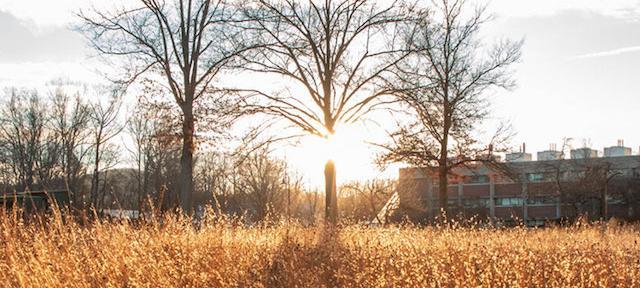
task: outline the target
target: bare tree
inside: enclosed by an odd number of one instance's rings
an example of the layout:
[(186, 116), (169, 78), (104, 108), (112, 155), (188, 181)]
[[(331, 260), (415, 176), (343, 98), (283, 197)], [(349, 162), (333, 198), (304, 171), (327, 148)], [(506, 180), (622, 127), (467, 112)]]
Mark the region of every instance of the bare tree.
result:
[(182, 114), (182, 142), (180, 198), (182, 207), (185, 213), (191, 213), (191, 198), (193, 187), (193, 158), (195, 147), (196, 123), (199, 115), (195, 115), (194, 110), (198, 100), (205, 95), (221, 95), (222, 89), (211, 88), (221, 70), (237, 55), (248, 49), (242, 42), (236, 41), (238, 31), (226, 24), (233, 20), (234, 12), (224, 0), (213, 1), (207, 0), (185, 1), (139, 0), (139, 6), (131, 8), (119, 8), (109, 12), (94, 10), (89, 14), (80, 12), (80, 16), (85, 24), (83, 28), (93, 47), (100, 53), (124, 58), (124, 67), (127, 72), (123, 82), (131, 83), (144, 74), (155, 76), (149, 78), (153, 83), (163, 86), (172, 95)]
[(85, 165), (84, 160), (87, 150), (87, 135), (88, 107), (76, 96), (74, 104), (69, 95), (60, 89), (56, 90), (50, 98), (43, 98), (35, 91), (21, 91), (13, 89), (6, 106), (2, 111), (2, 123), (0, 130), (0, 140), (3, 150), (5, 163), (13, 172), (13, 183), (18, 190), (29, 189), (58, 189), (70, 187), (75, 197), (79, 195), (80, 178), (85, 172)]
[(222, 211), (226, 211), (229, 197), (233, 192), (232, 182), (229, 178), (234, 174), (232, 162), (225, 154), (218, 151), (212, 151), (198, 155), (196, 163), (194, 179), (195, 193), (204, 198), (210, 196), (213, 203), (216, 207)]
[(486, 16), (486, 6), (473, 8), (464, 0), (433, 0), (433, 10), (421, 11), (413, 29), (405, 34), (404, 40), (414, 52), (395, 66), (396, 76), (389, 85), (398, 87), (397, 95), (411, 110), (417, 121), (403, 126), (400, 130), (392, 134), (392, 144), (381, 145), (389, 150), (381, 158), (381, 162), (393, 162), (400, 161), (422, 166), (438, 166), (439, 204), (442, 209), (447, 210), (447, 197), (448, 175), (452, 168), (473, 161), (491, 159), (486, 156), (506, 142), (511, 134), (507, 125), (502, 125), (486, 146), (480, 144), (476, 133), (478, 124), (485, 120), (488, 114), (486, 92), (493, 88), (510, 88), (515, 85), (511, 77), (511, 67), (520, 59), (522, 42), (500, 41), (491, 47), (484, 46), (478, 38), (481, 27), (491, 18)]
[[(381, 7), (373, 1), (357, 0), (315, 1), (302, 2), (290, 0), (280, 1), (255, 0), (245, 10), (245, 16), (249, 19), (248, 29), (254, 32), (253, 40), (264, 46), (243, 58), (246, 62), (243, 68), (249, 71), (281, 77), (291, 84), (282, 91), (275, 92), (262, 88), (252, 91), (261, 96), (254, 107), (259, 111), (285, 119), (308, 134), (329, 138), (340, 126), (356, 121), (380, 103), (381, 97), (390, 93), (387, 89), (378, 85), (391, 67), (408, 54), (404, 47), (396, 47), (393, 37), (397, 26), (405, 20), (407, 14), (401, 1), (392, 1)], [(327, 164), (326, 217), (330, 222), (335, 223), (337, 214), (335, 183), (330, 183), (336, 170), (330, 160)], [(298, 87), (303, 92), (291, 92)]]
[(384, 223), (387, 219), (377, 219), (379, 213), (382, 208), (391, 195), (395, 192), (396, 186), (396, 182), (391, 180), (375, 179), (363, 182), (354, 181), (343, 185), (340, 189), (341, 198), (343, 202), (352, 202), (351, 205), (341, 205), (341, 210), (346, 214), (358, 220), (376, 220), (380, 223)]
[(149, 191), (150, 171), (149, 166), (151, 159), (153, 156), (152, 151), (154, 126), (153, 120), (150, 120), (145, 113), (139, 106), (127, 122), (127, 131), (130, 136), (133, 143), (133, 147), (127, 147), (133, 161), (136, 171), (135, 175), (137, 202), (138, 210), (142, 212), (144, 205), (144, 201), (145, 201)]
[(306, 193), (301, 193), (299, 202), (298, 207), (298, 212), (300, 217), (308, 223), (311, 224), (316, 223), (317, 217), (318, 215), (322, 215), (321, 206), (321, 202), (320, 193), (316, 190), (311, 191), (307, 191)]
[(301, 192), (301, 178), (287, 171), (287, 166), (285, 161), (273, 157), (268, 145), (255, 150), (250, 151), (248, 155), (237, 155), (242, 161), (237, 164), (238, 169), (234, 172), (238, 173), (238, 177), (235, 189), (242, 194), (245, 204), (249, 204), (249, 209), (252, 210), (256, 220), (263, 220), (268, 216), (280, 216), (284, 215), (291, 216), (291, 209)]
[[(119, 123), (119, 114), (122, 101), (117, 95), (118, 91), (113, 91), (114, 95), (111, 95), (110, 99), (105, 103), (98, 101), (92, 104), (90, 109), (91, 129), (91, 138), (90, 142), (93, 149), (93, 171), (91, 189), (91, 204), (98, 210), (101, 198), (99, 192), (105, 192), (100, 190), (100, 173), (113, 167), (118, 158), (117, 149), (110, 141), (115, 137), (123, 130), (124, 126)], [(107, 180), (107, 174), (102, 178)], [(107, 186), (103, 185), (103, 188)]]
[(36, 188), (47, 185), (54, 176), (58, 153), (57, 146), (46, 129), (48, 120), (43, 100), (36, 91), (30, 91), (11, 89), (8, 102), (2, 112), (2, 125), (0, 125), (0, 139), (8, 157), (8, 164), (13, 172), (15, 184), (19, 190)]
[(89, 150), (87, 146), (88, 142), (90, 109), (89, 105), (83, 102), (78, 94), (73, 97), (66, 93), (62, 88), (58, 88), (51, 97), (52, 108), (51, 112), (51, 128), (60, 146), (60, 163), (63, 176), (68, 186), (71, 190), (75, 203), (81, 202), (80, 195), (80, 177), (86, 173), (85, 159)]
[(181, 137), (179, 130), (172, 124), (179, 121), (179, 116), (174, 115), (172, 106), (161, 103), (141, 103), (140, 112), (145, 119), (150, 121), (148, 135), (143, 136), (148, 140), (146, 150), (143, 179), (146, 179), (146, 187), (144, 188), (146, 195), (145, 203), (149, 200), (154, 201), (150, 203), (156, 211), (166, 211), (170, 209), (175, 209), (179, 203), (177, 191), (180, 191), (180, 177), (181, 169), (180, 165), (175, 165), (180, 161), (182, 148)]
[[(542, 172), (542, 178), (552, 185), (564, 215), (569, 218), (575, 218), (585, 214), (592, 215), (598, 215), (602, 218), (607, 218), (607, 197), (626, 198), (629, 187), (619, 187), (622, 185), (632, 183), (633, 177), (624, 177), (620, 172), (613, 168), (613, 164), (605, 158), (595, 158), (585, 157), (585, 158), (550, 161), (541, 161), (539, 165)], [(571, 138), (564, 138), (562, 147), (558, 154), (558, 159), (565, 159), (566, 151), (571, 150)], [(609, 190), (612, 180), (616, 180), (612, 186), (619, 189)]]

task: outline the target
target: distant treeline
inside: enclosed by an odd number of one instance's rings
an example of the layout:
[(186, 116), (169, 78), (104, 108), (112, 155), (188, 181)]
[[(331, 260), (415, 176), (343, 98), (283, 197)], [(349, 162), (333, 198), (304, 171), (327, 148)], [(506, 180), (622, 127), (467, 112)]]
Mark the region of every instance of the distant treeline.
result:
[[(45, 95), (34, 90), (10, 89), (5, 91), (5, 102), (0, 112), (0, 187), (2, 192), (70, 189), (73, 208), (81, 210), (94, 208), (99, 212), (105, 209), (113, 209), (170, 211), (179, 208), (178, 194), (180, 171), (181, 135), (167, 121), (174, 119), (159, 105), (140, 105), (131, 112), (125, 112), (121, 100), (114, 91), (100, 89), (90, 92), (69, 93), (61, 87)], [(291, 216), (310, 222), (315, 221), (324, 205), (324, 199), (318, 191), (306, 191), (300, 174), (287, 168), (285, 161), (272, 156), (270, 140), (260, 141), (255, 131), (243, 136), (245, 140), (229, 151), (210, 149), (198, 153), (195, 158), (194, 185), (194, 206), (209, 206), (231, 215), (243, 216), (249, 220), (261, 220), (267, 217)], [(341, 214), (345, 217), (360, 220), (371, 220), (394, 190), (395, 181), (376, 180), (362, 183), (356, 182), (341, 186)], [(93, 102), (88, 99), (104, 99)]]

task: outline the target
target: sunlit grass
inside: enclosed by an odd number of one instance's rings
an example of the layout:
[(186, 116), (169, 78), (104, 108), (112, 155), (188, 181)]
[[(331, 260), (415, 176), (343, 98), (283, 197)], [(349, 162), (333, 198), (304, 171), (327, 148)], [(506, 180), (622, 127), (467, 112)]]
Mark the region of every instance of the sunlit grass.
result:
[(640, 252), (638, 226), (620, 226), (611, 224), (605, 233), (598, 225), (584, 225), (567, 228), (533, 229), (522, 228), (504, 229), (484, 229), (452, 227), (429, 228), (407, 227), (369, 228), (350, 226), (337, 230), (281, 224), (270, 226), (244, 227), (227, 220), (208, 219), (197, 228), (184, 219), (168, 217), (144, 224), (94, 222), (82, 225), (68, 218), (58, 216), (42, 223), (35, 221), (26, 224), (21, 218), (4, 214), (0, 220), (0, 286), (53, 287), (103, 287), (107, 286), (150, 287), (192, 286), (197, 287), (428, 287), (456, 286), (461, 287), (526, 287), (537, 286), (560, 287), (638, 287), (640, 283)]

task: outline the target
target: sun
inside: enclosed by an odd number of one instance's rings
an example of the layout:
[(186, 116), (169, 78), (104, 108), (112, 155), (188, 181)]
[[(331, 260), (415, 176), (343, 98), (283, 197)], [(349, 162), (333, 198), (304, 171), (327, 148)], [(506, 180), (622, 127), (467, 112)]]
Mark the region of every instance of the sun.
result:
[(308, 136), (300, 140), (300, 143), (283, 151), (287, 160), (296, 169), (303, 173), (309, 184), (315, 187), (323, 187), (324, 183), (324, 166), (328, 160), (332, 160), (336, 166), (336, 172), (338, 184), (354, 180), (361, 180), (377, 176), (379, 172), (374, 164), (375, 156), (371, 146), (367, 143), (371, 138), (371, 131), (359, 125), (352, 125), (350, 126), (343, 126), (327, 137)]
[(313, 157), (319, 162), (324, 163), (330, 160), (337, 164), (349, 156), (349, 150), (358, 145), (359, 143), (358, 139), (348, 136), (354, 134), (341, 133), (337, 131), (335, 132), (337, 133), (329, 134), (325, 137), (311, 137), (306, 143), (302, 143), (304, 149), (309, 151), (310, 155), (313, 153)]

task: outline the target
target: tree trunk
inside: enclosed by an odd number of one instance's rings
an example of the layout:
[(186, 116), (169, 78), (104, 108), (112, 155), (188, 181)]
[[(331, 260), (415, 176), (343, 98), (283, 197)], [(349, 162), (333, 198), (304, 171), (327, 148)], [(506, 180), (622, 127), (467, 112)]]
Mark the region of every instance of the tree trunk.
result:
[(326, 196), (325, 213), (325, 218), (327, 222), (333, 225), (337, 224), (338, 212), (337, 204), (337, 200), (336, 171), (334, 161), (330, 160), (326, 162), (324, 174), (325, 174), (325, 192)]
[(441, 209), (438, 214), (438, 216), (446, 215), (448, 207), (448, 194), (447, 196), (448, 184), (448, 138), (451, 126), (451, 116), (449, 98), (448, 89), (445, 89), (444, 94), (444, 104), (443, 106), (444, 110), (443, 129), (440, 144), (440, 155), (438, 161), (439, 167), (439, 171), (438, 175), (439, 179), (439, 205)]
[(448, 183), (447, 170), (448, 168), (445, 160), (439, 166), (439, 175), (438, 173), (439, 181), (439, 206), (442, 210), (438, 212), (438, 216), (442, 216), (441, 212), (446, 214), (448, 206)]
[[(445, 133), (440, 149), (442, 150), (440, 152), (438, 172), (439, 184), (439, 206), (442, 212), (446, 214), (448, 206), (448, 167), (448, 139)], [(439, 210), (438, 216), (442, 216), (440, 212)], [(448, 134), (448, 129), (444, 132)], [(447, 120), (444, 124), (446, 125)]]
[[(96, 209), (101, 215), (103, 211), (105, 206), (105, 201), (107, 189), (108, 179), (108, 170), (105, 170), (103, 174), (104, 180), (100, 194), (100, 198), (97, 205), (96, 204)], [(109, 207), (110, 210), (113, 207)]]
[(100, 172), (99, 168), (100, 160), (100, 137), (96, 142), (96, 148), (94, 162), (94, 171), (92, 180), (91, 193), (90, 198), (91, 196), (91, 204), (95, 210), (96, 208), (97, 210), (98, 193), (99, 187), (99, 176)]
[(193, 109), (192, 105), (184, 105), (183, 110), (184, 115), (183, 124), (183, 145), (181, 159), (180, 196), (180, 204), (184, 214), (190, 215), (192, 210), (193, 173), (193, 155), (195, 147), (194, 138), (194, 124)]
[(608, 187), (607, 174), (605, 174), (605, 183), (604, 187), (602, 191), (601, 200), (601, 210), (600, 212), (602, 220), (606, 221), (607, 220), (608, 208), (608, 203), (607, 199), (608, 193)]

